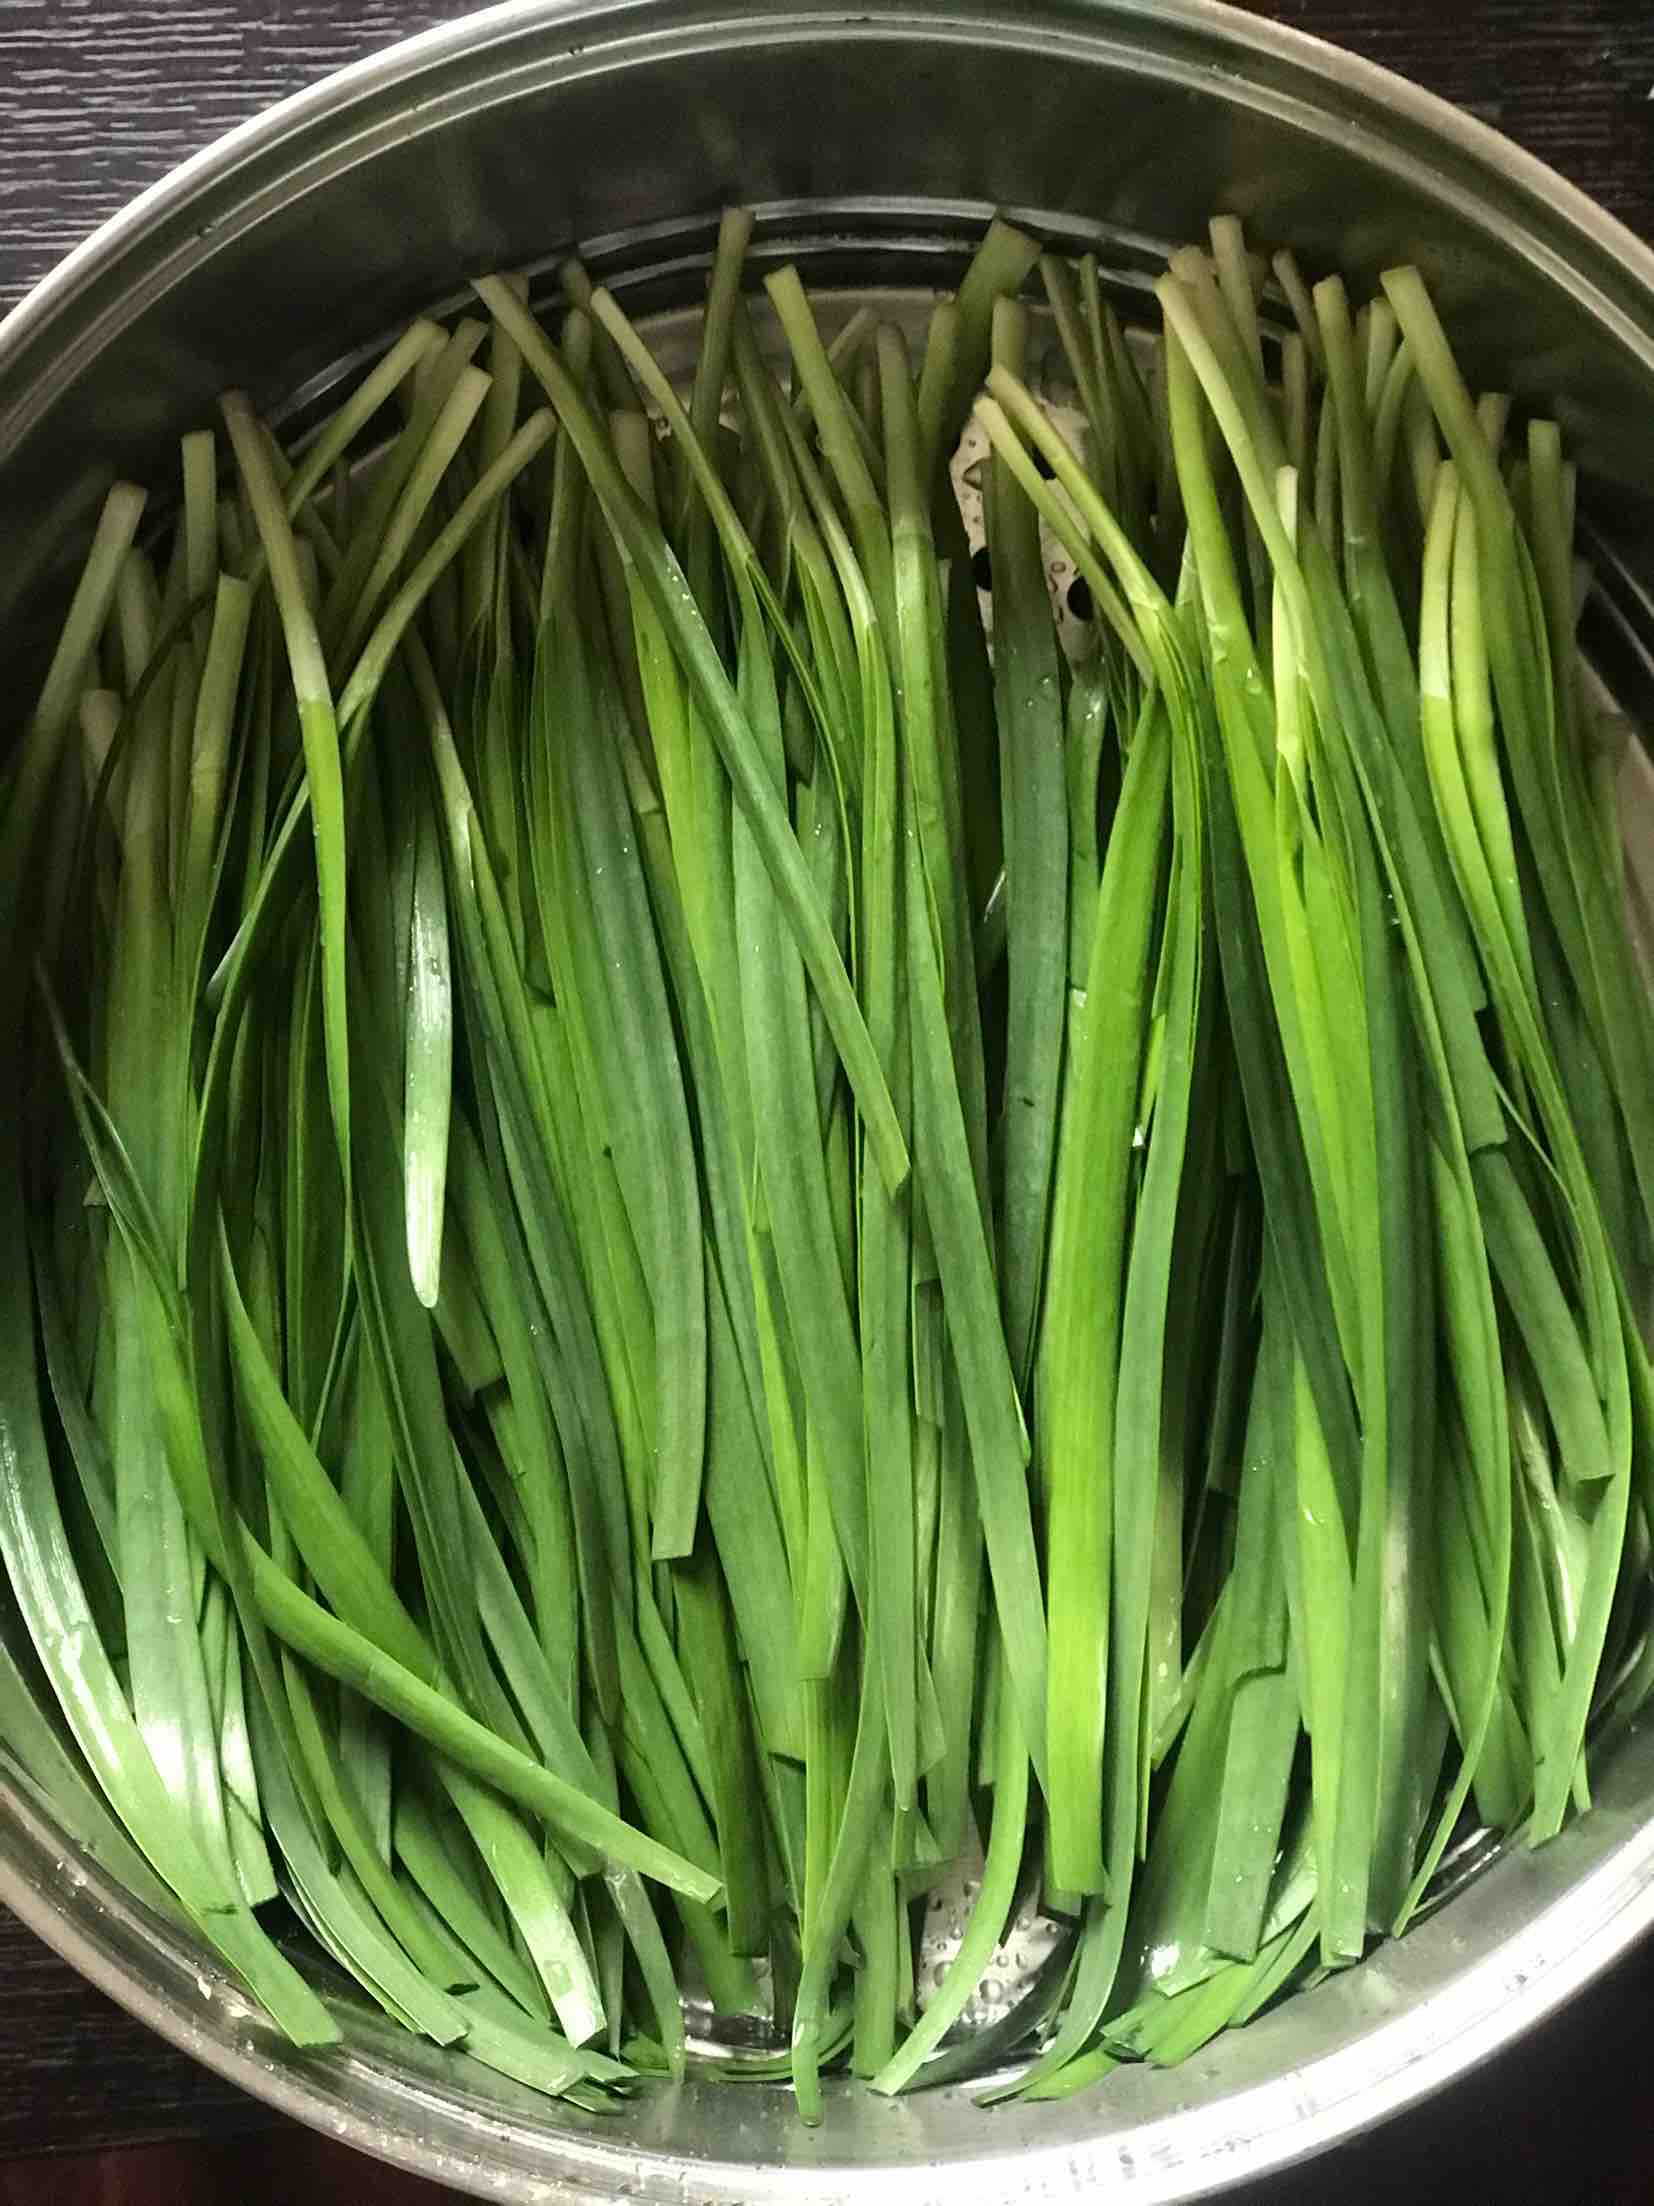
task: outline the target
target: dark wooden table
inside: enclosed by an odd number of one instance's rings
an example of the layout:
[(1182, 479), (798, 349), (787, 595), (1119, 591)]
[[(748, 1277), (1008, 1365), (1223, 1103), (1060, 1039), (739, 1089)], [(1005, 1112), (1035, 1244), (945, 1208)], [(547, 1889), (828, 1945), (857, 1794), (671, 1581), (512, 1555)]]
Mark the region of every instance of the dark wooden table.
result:
[[(212, 137), (332, 68), (456, 12), (442, 0), (0, 0), (0, 311), (99, 221)], [(270, 2124), (263, 2110), (165, 2047), (78, 1980), (16, 1923), (0, 1914), (0, 2160), (0, 2204), (235, 2199), (413, 2198), (416, 2188), (377, 2183), (338, 2149), (267, 2137), (246, 2151), (214, 2149), (45, 2176), (31, 2157), (181, 2138), (207, 2139)], [(1526, 2044), (1419, 2112), (1267, 2189), (1272, 2206), (1336, 2197), (1457, 2196), (1476, 2205), (1544, 2198), (1548, 2206), (1654, 2199), (1654, 2037), (1645, 2026), (1654, 1998), (1654, 1955), (1639, 1952)], [(1262, 11), (1365, 53), (1458, 102), (1542, 156), (1642, 234), (1654, 238), (1654, 7), (1649, 0), (1268, 0)]]

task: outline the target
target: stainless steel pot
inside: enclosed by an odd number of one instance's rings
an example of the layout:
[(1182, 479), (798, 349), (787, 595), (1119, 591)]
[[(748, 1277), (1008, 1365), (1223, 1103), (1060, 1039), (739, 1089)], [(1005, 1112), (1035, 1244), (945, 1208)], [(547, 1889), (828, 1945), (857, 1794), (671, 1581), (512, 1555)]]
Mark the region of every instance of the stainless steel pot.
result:
[[(854, 6), (776, 6), (761, 0), (515, 0), (347, 71), (219, 142), (97, 233), (0, 326), (0, 665), (15, 716), (103, 486), (116, 471), (145, 476), (228, 383), (301, 408), (408, 312), (438, 304), (481, 267), (547, 260), (574, 240), (640, 311), (680, 306), (699, 293), (716, 210), (731, 199), (757, 205), (759, 258), (800, 257), (814, 282), (919, 289), (950, 276), (996, 205), (1063, 241), (1093, 243), (1126, 293), (1218, 207), (1359, 279), (1402, 257), (1424, 265), (1470, 365), (1559, 412), (1588, 477), (1586, 501), (1610, 577), (1605, 625), (1621, 682), (1654, 689), (1654, 255), (1559, 179), (1492, 133), (1374, 67), (1206, 0), (860, 0)], [(1540, 1855), (1507, 1854), (1404, 1940), (1168, 2073), (1127, 2069), (1090, 2097), (986, 2114), (946, 2091), (890, 2104), (840, 2090), (816, 2132), (799, 2128), (784, 2092), (703, 2084), (650, 2092), (623, 2119), (583, 2120), (352, 2009), (345, 2045), (319, 2057), (287, 2051), (202, 1950), (125, 1899), (15, 1790), (0, 1780), (0, 1898), (97, 1984), (177, 2044), (284, 2110), (422, 2174), (498, 2199), (887, 2200), (913, 2206), (1066, 2198), (1097, 2189), (1143, 2201), (1190, 2198), (1283, 2164), (1402, 2107), (1553, 2010), (1654, 1920), (1654, 1733), (1634, 1729), (1608, 1757), (1593, 1813)]]

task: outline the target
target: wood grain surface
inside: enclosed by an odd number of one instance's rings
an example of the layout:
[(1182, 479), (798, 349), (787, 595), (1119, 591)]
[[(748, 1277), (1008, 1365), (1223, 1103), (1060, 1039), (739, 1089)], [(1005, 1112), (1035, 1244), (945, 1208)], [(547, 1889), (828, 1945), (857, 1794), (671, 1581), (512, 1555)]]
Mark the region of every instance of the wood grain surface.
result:
[[(334, 68), (456, 12), (440, 0), (0, 0), (0, 311), (100, 221), (213, 137)], [(1458, 2196), (1472, 2202), (1654, 2199), (1654, 2156), (1643, 2115), (1654, 2092), (1654, 2055), (1644, 2023), (1654, 1989), (1654, 1963), (1639, 1953), (1524, 2046), (1381, 2134), (1268, 2187), (1270, 2206), (1307, 2206), (1310, 2199)], [(1642, 234), (1654, 238), (1654, 7), (1649, 0), (1270, 0), (1260, 11), (1369, 55), (1454, 100), (1539, 154)], [(72, 1974), (17, 1924), (0, 1915), (0, 2156), (69, 2151), (270, 2124), (272, 2117), (147, 2034)], [(226, 2198), (238, 2204), (392, 2196), (392, 2185), (361, 2182), (360, 2164), (305, 2143), (271, 2138), (200, 2190), (163, 2157), (135, 2176), (46, 2177), (18, 2162), (0, 2173), (0, 2203)]]
[[(47, 2150), (86, 2151), (109, 2145), (245, 2129), (262, 2114), (245, 2095), (170, 2047), (63, 1964), (17, 1920), (0, 1909), (0, 2159)], [(0, 2182), (0, 2206), (7, 2206), (7, 2190)]]

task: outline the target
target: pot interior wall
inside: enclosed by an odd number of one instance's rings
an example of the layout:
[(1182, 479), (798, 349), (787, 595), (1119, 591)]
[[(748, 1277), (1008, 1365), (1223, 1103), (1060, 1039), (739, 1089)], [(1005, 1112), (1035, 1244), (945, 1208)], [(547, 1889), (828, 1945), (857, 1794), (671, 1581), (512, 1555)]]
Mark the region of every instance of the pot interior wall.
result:
[(1087, 243), (1137, 285), (1219, 208), (1242, 214), (1259, 242), (1291, 241), (1311, 271), (1338, 265), (1358, 281), (1403, 258), (1426, 268), (1470, 368), (1559, 412), (1584, 470), (1612, 490), (1615, 528), (1642, 531), (1654, 487), (1654, 298), (1563, 187), (1485, 133), (1441, 134), (1442, 109), (1329, 51), (1218, 9), (1115, 0), (1043, 0), (1036, 6), (707, 7), (670, 0), (611, 0), (607, 6), (504, 8), (388, 55), (244, 132), (238, 157), (160, 188), (142, 230), (95, 246), (49, 304), (26, 304), (0, 347), (0, 505), (9, 520), (0, 602), (7, 661), (43, 632), (99, 494), (114, 471), (149, 475), (228, 384), (273, 405), (489, 267), (541, 263), (575, 243), (650, 308), (696, 295), (717, 209), (735, 199), (761, 208), (759, 257), (798, 253), (816, 280), (946, 282), (993, 207), (1007, 208), (1063, 244)]

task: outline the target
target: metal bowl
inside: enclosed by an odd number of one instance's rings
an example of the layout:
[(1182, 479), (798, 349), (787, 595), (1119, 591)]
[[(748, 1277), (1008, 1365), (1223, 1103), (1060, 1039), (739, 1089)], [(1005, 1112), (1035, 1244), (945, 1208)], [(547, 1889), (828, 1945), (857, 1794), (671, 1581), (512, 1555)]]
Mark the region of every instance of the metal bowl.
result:
[[(779, 6), (760, 0), (516, 0), (347, 71), (218, 142), (102, 229), (0, 325), (0, 655), (8, 698), (26, 697), (96, 503), (112, 473), (152, 474), (228, 383), (300, 409), (411, 311), (438, 306), (481, 267), (542, 261), (574, 241), (640, 313), (683, 307), (700, 293), (717, 209), (735, 199), (758, 207), (758, 259), (799, 258), (812, 282), (912, 295), (956, 275), (969, 240), (996, 206), (1063, 243), (1093, 245), (1127, 295), (1218, 207), (1358, 280), (1403, 257), (1423, 265), (1469, 365), (1558, 412), (1578, 458), (1604, 577), (1599, 628), (1625, 701), (1654, 718), (1654, 256), (1593, 205), (1498, 136), (1375, 67), (1204, 0), (855, 0), (855, 6)], [(985, 2113), (945, 2090), (891, 2103), (836, 2089), (819, 2130), (801, 2129), (784, 2092), (701, 2081), (649, 2092), (621, 2118), (585, 2119), (402, 2034), (348, 2002), (346, 2042), (321, 2056), (287, 2050), (201, 1947), (131, 1902), (0, 1778), (0, 1898), (95, 1983), (171, 2040), (274, 2106), (421, 2174), (494, 2198), (897, 2201), (1059, 2200), (1097, 2189), (1138, 2201), (1188, 2199), (1280, 2166), (1394, 2112), (1533, 2025), (1626, 1948), (1654, 1917), (1654, 1732), (1632, 1728), (1605, 1758), (1593, 1812), (1541, 1853), (1507, 1852), (1400, 1942), (1216, 2044), (1178, 2071), (1123, 2070), (1089, 2097)]]

